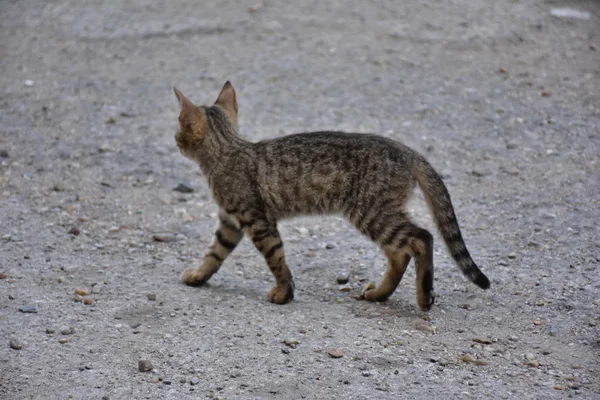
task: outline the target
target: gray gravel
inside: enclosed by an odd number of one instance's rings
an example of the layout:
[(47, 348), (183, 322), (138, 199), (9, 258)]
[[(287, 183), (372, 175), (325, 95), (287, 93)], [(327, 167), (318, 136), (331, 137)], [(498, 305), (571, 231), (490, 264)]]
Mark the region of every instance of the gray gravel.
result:
[[(0, 338), (0, 399), (186, 399), (210, 397), (228, 399), (565, 398), (600, 398), (600, 237), (598, 227), (600, 219), (600, 6), (597, 1), (488, 0), (238, 2), (225, 0), (152, 2), (148, 1), (0, 1)], [(400, 140), (423, 153), (442, 174), (450, 190), (469, 250), (493, 283), (490, 291), (481, 291), (463, 277), (436, 239), (436, 304), (429, 314), (420, 313), (415, 305), (414, 269), (410, 266), (397, 292), (383, 305), (355, 300), (365, 282), (379, 278), (385, 267), (384, 255), (340, 218), (305, 218), (280, 224), (297, 288), (294, 302), (280, 307), (265, 300), (273, 279), (260, 255), (246, 239), (205, 288), (190, 288), (180, 282), (181, 271), (198, 263), (210, 240), (217, 212), (197, 167), (178, 153), (173, 138), (178, 116), (172, 85), (199, 103), (213, 101), (228, 78), (237, 88), (241, 133), (254, 141), (319, 128), (377, 133)], [(433, 227), (420, 195), (411, 204), (411, 211), (425, 227)], [(91, 292), (92, 304), (72, 301), (76, 288)], [(152, 360), (153, 372), (139, 373), (138, 360)], [(19, 352), (8, 346), (13, 337), (26, 344)], [(341, 290), (336, 278), (347, 274), (349, 281)], [(168, 233), (169, 240), (157, 241), (153, 234)], [(19, 312), (21, 305), (35, 308), (37, 313)], [(183, 181), (193, 190), (173, 191)], [(75, 327), (69, 336), (59, 334), (63, 327)], [(580, 12), (553, 11), (567, 6)], [(281, 341), (298, 339), (292, 347)]]

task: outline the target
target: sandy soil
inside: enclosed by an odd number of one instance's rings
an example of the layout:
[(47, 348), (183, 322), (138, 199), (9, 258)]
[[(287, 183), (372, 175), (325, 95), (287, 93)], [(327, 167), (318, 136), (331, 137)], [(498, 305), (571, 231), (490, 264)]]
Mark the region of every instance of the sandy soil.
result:
[[(597, 1), (485, 0), (240, 2), (234, 1), (58, 1), (2, 0), (0, 8), (0, 399), (181, 399), (210, 397), (228, 399), (565, 398), (600, 398), (600, 172), (600, 5)], [(246, 239), (206, 287), (193, 289), (180, 283), (181, 271), (197, 264), (211, 238), (216, 212), (198, 168), (179, 154), (173, 139), (178, 109), (170, 87), (176, 86), (198, 103), (213, 101), (227, 78), (238, 91), (241, 133), (254, 141), (302, 131), (329, 129), (378, 133), (401, 141), (422, 152), (445, 177), (470, 251), (492, 281), (493, 288), (484, 292), (468, 282), (452, 263), (440, 241), (436, 240), (436, 306), (426, 315), (416, 308), (412, 266), (394, 296), (384, 304), (355, 301), (364, 282), (378, 278), (386, 266), (382, 253), (340, 218), (303, 218), (280, 224), (297, 288), (295, 301), (282, 307), (265, 300), (273, 280), (261, 256)], [(410, 205), (418, 221), (432, 227), (420, 194)], [(585, 13), (576, 18), (552, 15), (552, 8), (571, 7)], [(150, 360), (154, 370), (140, 373), (138, 360)], [(183, 181), (195, 190), (185, 194), (172, 189)], [(335, 278), (348, 273), (350, 282), (340, 287)], [(86, 305), (75, 290), (87, 292)]]

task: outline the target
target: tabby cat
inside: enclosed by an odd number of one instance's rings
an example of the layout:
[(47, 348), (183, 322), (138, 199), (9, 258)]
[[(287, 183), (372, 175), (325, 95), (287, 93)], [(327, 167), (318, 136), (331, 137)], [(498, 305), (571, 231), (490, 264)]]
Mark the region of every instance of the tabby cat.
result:
[(411, 149), (393, 140), (375, 135), (337, 132), (301, 133), (255, 143), (249, 142), (238, 135), (237, 126), (238, 107), (233, 86), (227, 81), (213, 106), (196, 106), (174, 87), (174, 91), (180, 105), (179, 129), (174, 138), (182, 154), (198, 163), (206, 178), (214, 199), (219, 207), (219, 224), (212, 242), (199, 267), (186, 269), (183, 274), (184, 283), (193, 286), (203, 285), (217, 271), (246, 233), (264, 257), (277, 282), (267, 295), (272, 303), (283, 304), (294, 298), (294, 282), (284, 254), (283, 244), (276, 223), (283, 218), (301, 215), (338, 213), (343, 215), (361, 232), (379, 245), (388, 259), (388, 270), (378, 284), (371, 282), (364, 287), (361, 298), (371, 301), (384, 301), (393, 293), (403, 276), (411, 257), (415, 258), (417, 303), (422, 310), (428, 311), (434, 302), (433, 285), (433, 239), (431, 233), (412, 223), (404, 207), (417, 182), (423, 192), (438, 228), (453, 258), (463, 273), (478, 286), (484, 289), (489, 288), (490, 282), (473, 261), (464, 243), (448, 192), (440, 177), (423, 157)]

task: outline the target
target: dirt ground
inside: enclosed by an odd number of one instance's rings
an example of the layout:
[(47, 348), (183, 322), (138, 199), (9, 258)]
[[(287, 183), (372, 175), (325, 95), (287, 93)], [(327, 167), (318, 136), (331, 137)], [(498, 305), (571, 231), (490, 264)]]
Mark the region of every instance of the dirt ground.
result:
[[(299, 399), (600, 398), (600, 172), (600, 4), (596, 1), (523, 0), (331, 1), (232, 1), (2, 0), (0, 12), (0, 399)], [(179, 154), (173, 139), (178, 111), (172, 85), (199, 103), (212, 102), (227, 79), (237, 88), (241, 133), (253, 141), (303, 131), (330, 129), (378, 133), (401, 141), (425, 154), (447, 182), (469, 250), (493, 283), (489, 291), (480, 290), (463, 277), (436, 236), (436, 306), (427, 314), (416, 308), (413, 267), (387, 303), (356, 301), (362, 286), (383, 273), (386, 261), (377, 248), (338, 217), (305, 218), (281, 222), (282, 235), (297, 287), (295, 301), (280, 307), (265, 300), (273, 280), (262, 258), (246, 238), (206, 288), (184, 286), (179, 277), (184, 268), (197, 265), (211, 239), (217, 211), (198, 168)], [(421, 195), (416, 195), (410, 207), (418, 222), (433, 228)], [(172, 190), (180, 181), (193, 187), (192, 194)], [(138, 361), (150, 360), (154, 370), (140, 373)], [(574, 16), (555, 11), (563, 6), (581, 11)], [(345, 274), (349, 284), (336, 283)]]

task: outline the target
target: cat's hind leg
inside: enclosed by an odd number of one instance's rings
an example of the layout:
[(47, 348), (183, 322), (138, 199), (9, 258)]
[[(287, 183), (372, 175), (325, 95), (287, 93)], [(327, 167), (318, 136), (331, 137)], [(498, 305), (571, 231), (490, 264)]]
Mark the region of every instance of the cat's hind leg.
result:
[(400, 281), (411, 256), (415, 259), (416, 271), (416, 287), (418, 307), (427, 312), (434, 303), (433, 282), (433, 237), (429, 232), (412, 223), (406, 213), (396, 212), (391, 214), (387, 212), (367, 214), (358, 219), (355, 223), (359, 230), (378, 243), (384, 250), (389, 260), (395, 259), (401, 255), (410, 256), (394, 263), (390, 261), (388, 269), (382, 280), (378, 285), (371, 283), (364, 288), (362, 297), (367, 300), (374, 301), (383, 301), (392, 294)]
[(433, 237), (427, 230), (414, 226), (412, 230), (408, 246), (412, 255), (415, 259), (416, 273), (416, 291), (417, 303), (420, 309), (424, 311), (429, 311), (435, 300), (433, 288), (434, 271), (433, 260)]
[(386, 249), (385, 253), (388, 260), (388, 268), (386, 271), (384, 276), (378, 284), (374, 282), (369, 282), (364, 288), (360, 298), (370, 301), (385, 301), (394, 292), (402, 278), (410, 261), (411, 258), (409, 254), (403, 251), (395, 249)]
[(268, 299), (272, 302), (278, 304), (285, 304), (294, 298), (294, 284), (291, 272), (286, 262), (282, 241), (277, 228), (276, 223), (264, 220), (254, 220), (245, 230), (265, 259), (276, 280), (276, 286), (271, 289), (268, 294)]
[(211, 244), (207, 253), (206, 253), (200, 266), (196, 268), (190, 268), (185, 270), (182, 277), (184, 282), (188, 285), (193, 286), (199, 286), (205, 283), (211, 276), (217, 272), (226, 258), (234, 249), (243, 237), (243, 231), (238, 228), (236, 222), (228, 215), (221, 211), (219, 214), (219, 224)]

